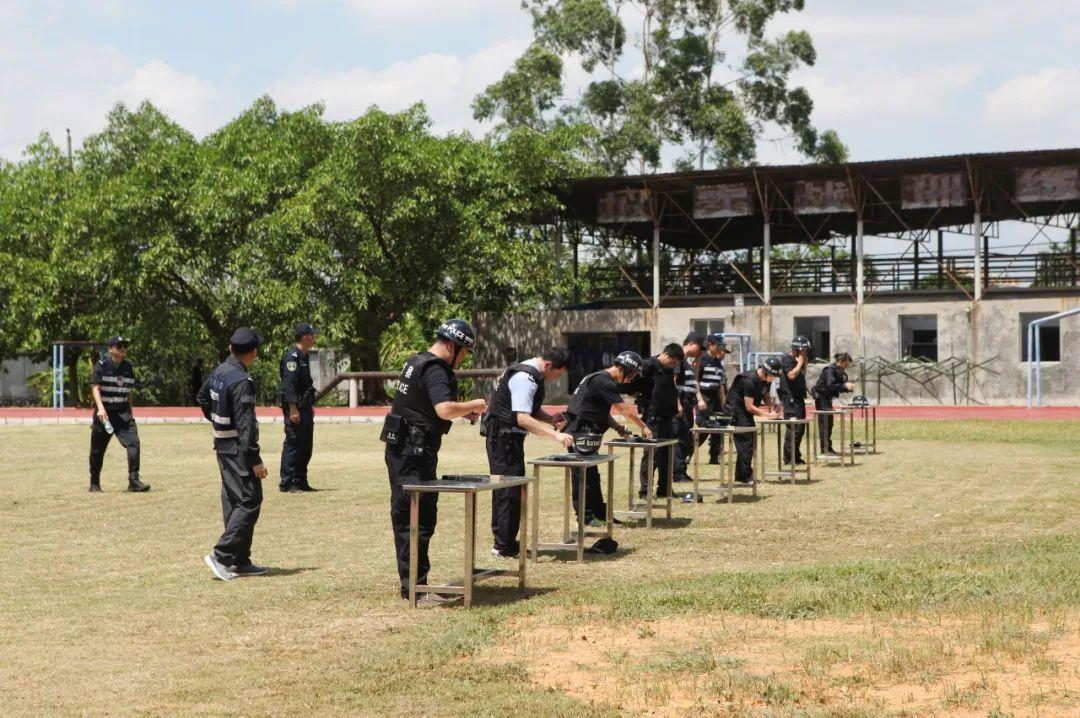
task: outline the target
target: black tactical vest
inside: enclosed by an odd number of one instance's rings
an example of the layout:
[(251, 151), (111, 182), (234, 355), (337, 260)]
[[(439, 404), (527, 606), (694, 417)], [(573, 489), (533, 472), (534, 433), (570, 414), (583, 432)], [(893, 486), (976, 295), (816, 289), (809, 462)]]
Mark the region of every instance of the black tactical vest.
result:
[(722, 358), (715, 358), (707, 354), (701, 358), (702, 363), (700, 375), (700, 389), (702, 394), (706, 396), (714, 396), (718, 395), (721, 389), (726, 383), (726, 371), (724, 367)]
[(676, 381), (681, 398), (685, 400), (690, 400), (696, 397), (698, 383), (696, 371), (696, 367), (687, 360), (683, 358), (680, 362), (676, 375)]
[(606, 375), (606, 371), (602, 370), (586, 376), (582, 379), (571, 398), (567, 413), (571, 418), (569, 429), (571, 432), (581, 429), (582, 425), (598, 429), (602, 432), (608, 425), (612, 405), (598, 392), (593, 390), (592, 384), (602, 375)]
[(238, 437), (238, 432), (235, 426), (235, 409), (232, 405), (229, 389), (238, 382), (250, 380), (249, 374), (240, 366), (227, 361), (217, 366), (211, 373), (207, 381), (209, 386), (211, 400), (212, 404), (210, 417), (213, 428), (213, 435), (215, 439), (234, 439)]
[(507, 368), (499, 379), (489, 401), (488, 413), (497, 420), (503, 429), (517, 427), (516, 415), (512, 408), (512, 398), (509, 386), (510, 379), (517, 373), (523, 372), (529, 375), (537, 387), (533, 400), (531, 415), (536, 416), (541, 409), (545, 394), (545, 384), (542, 371), (531, 364), (517, 363)]
[(452, 422), (442, 419), (437, 415), (422, 378), (425, 371), (433, 364), (441, 364), (449, 372), (451, 395), (456, 401), (458, 393), (458, 383), (454, 372), (445, 361), (428, 352), (413, 355), (406, 363), (399, 378), (390, 413), (403, 417), (410, 426), (421, 428), (426, 434), (447, 434), (452, 426)]

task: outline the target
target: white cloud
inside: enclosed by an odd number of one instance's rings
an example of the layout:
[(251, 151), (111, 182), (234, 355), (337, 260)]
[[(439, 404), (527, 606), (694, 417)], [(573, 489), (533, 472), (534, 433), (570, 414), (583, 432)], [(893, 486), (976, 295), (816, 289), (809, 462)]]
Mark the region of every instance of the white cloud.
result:
[(517, 0), (344, 0), (347, 7), (362, 18), (379, 23), (394, 22), (408, 23), (410, 27), (417, 25), (429, 25), (468, 19), (474, 21), (480, 17), (491, 19), (497, 17), (509, 17), (513, 15), (520, 15), (522, 11)]
[(213, 84), (194, 76), (180, 72), (159, 59), (154, 59), (130, 71), (128, 77), (115, 91), (116, 99), (133, 106), (147, 99), (174, 120), (196, 135), (202, 135), (216, 128), (224, 119), (221, 104), (221, 93)]
[(374, 104), (387, 111), (402, 110), (419, 101), (424, 101), (437, 131), (476, 129), (478, 124), (472, 119), (470, 105), (473, 97), (501, 76), (526, 47), (528, 40), (523, 38), (503, 40), (463, 58), (444, 54), (432, 53), (377, 69), (358, 67), (339, 72), (288, 77), (275, 84), (271, 91), (273, 97), (288, 108), (324, 101), (328, 118), (340, 120), (356, 117)]
[(1049, 67), (1032, 74), (1013, 77), (985, 96), (985, 119), (997, 132), (1008, 135), (1024, 146), (1077, 146), (1080, 142), (1080, 67)]
[(885, 67), (861, 69), (844, 76), (842, 80), (830, 80), (815, 72), (807, 71), (803, 81), (815, 103), (815, 121), (825, 125), (857, 117), (891, 118), (924, 115), (945, 103), (970, 87), (980, 72), (975, 64), (965, 62), (938, 66), (910, 72), (901, 72)]

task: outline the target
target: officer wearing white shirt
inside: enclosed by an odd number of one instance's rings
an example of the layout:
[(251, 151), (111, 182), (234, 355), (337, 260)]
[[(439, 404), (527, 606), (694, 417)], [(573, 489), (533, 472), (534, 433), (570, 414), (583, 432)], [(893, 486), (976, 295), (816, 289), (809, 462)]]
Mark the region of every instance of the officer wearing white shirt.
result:
[[(529, 433), (547, 437), (567, 448), (573, 445), (573, 437), (555, 428), (563, 421), (563, 416), (550, 414), (542, 408), (546, 381), (555, 381), (566, 372), (569, 362), (569, 353), (564, 347), (551, 347), (532, 359), (509, 366), (496, 383), (482, 424), (491, 475), (525, 476), (524, 438)], [(516, 537), (520, 527), (520, 486), (493, 491), (492, 510), (493, 555), (508, 558), (517, 557), (520, 548)]]

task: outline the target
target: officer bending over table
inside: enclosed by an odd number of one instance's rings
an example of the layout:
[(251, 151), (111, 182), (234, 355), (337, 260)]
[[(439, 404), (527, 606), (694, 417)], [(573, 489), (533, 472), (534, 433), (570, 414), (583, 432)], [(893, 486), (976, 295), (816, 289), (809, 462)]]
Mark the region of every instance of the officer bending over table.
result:
[[(707, 336), (706, 353), (700, 363), (700, 369), (698, 373), (697, 416), (699, 426), (703, 425), (710, 414), (722, 411), (727, 402), (727, 376), (724, 360), (730, 349), (724, 344), (724, 335), (718, 331)], [(720, 435), (708, 435), (710, 464), (718, 464), (722, 443)], [(698, 446), (706, 440), (706, 435), (701, 435)]]
[(137, 384), (132, 365), (125, 357), (129, 341), (121, 336), (114, 336), (106, 341), (109, 357), (98, 361), (94, 367), (91, 379), (92, 393), (96, 408), (92, 421), (91, 444), (89, 458), (90, 492), (101, 492), (100, 475), (107, 446), (114, 434), (121, 445), (126, 449), (128, 466), (128, 492), (144, 492), (150, 490), (150, 486), (139, 481), (140, 461), (140, 441), (131, 406), (131, 394)]
[[(764, 419), (774, 419), (779, 417), (778, 413), (762, 406), (766, 394), (772, 381), (782, 374), (782, 363), (778, 357), (771, 356), (764, 359), (760, 366), (737, 375), (728, 394), (728, 405), (732, 415), (732, 425), (738, 427), (752, 427), (756, 426), (755, 415)], [(737, 454), (735, 481), (748, 484), (753, 482), (753, 462), (756, 434), (749, 432), (734, 434), (733, 439)]]
[(311, 375), (309, 360), (309, 352), (315, 345), (318, 332), (310, 323), (302, 322), (294, 327), (295, 345), (287, 351), (281, 361), (279, 369), (281, 384), (281, 402), (284, 418), (284, 442), (281, 457), (279, 487), (280, 492), (297, 493), (316, 491), (308, 482), (308, 469), (313, 449), (314, 407), (315, 391)]
[[(630, 393), (624, 385), (631, 384), (641, 373), (643, 362), (639, 354), (632, 351), (623, 351), (615, 359), (611, 367), (588, 375), (582, 379), (572, 395), (567, 413), (566, 432), (576, 437), (584, 435), (601, 435), (610, 427), (626, 437), (630, 432), (619, 424), (610, 413), (613, 405), (619, 413), (641, 429), (643, 436), (651, 438), (651, 431), (639, 417), (632, 404), (623, 401), (623, 393)], [(572, 494), (575, 512), (584, 511), (584, 521), (587, 525), (600, 526), (607, 515), (607, 507), (602, 492), (599, 471), (595, 466), (586, 470), (586, 494), (582, 508), (579, 493), (580, 469), (573, 469)]]
[[(855, 385), (847, 379), (846, 370), (852, 361), (851, 355), (845, 351), (834, 355), (834, 363), (823, 369), (813, 389), (813, 396), (815, 400), (815, 408), (820, 411), (831, 411), (833, 407), (833, 402), (842, 393), (851, 392)], [(821, 453), (837, 454), (831, 440), (834, 422), (832, 414), (818, 415), (819, 445)]]
[[(777, 393), (783, 404), (783, 414), (785, 419), (806, 419), (806, 401), (808, 392), (806, 382), (806, 369), (810, 358), (811, 342), (806, 336), (798, 335), (792, 339), (790, 351), (781, 357), (783, 371)], [(802, 424), (787, 427), (783, 445), (784, 463), (792, 463), (792, 457), (796, 466), (805, 464), (802, 453), (802, 441), (806, 427)], [(791, 444), (794, 443), (795, 455), (791, 456)]]
[[(437, 479), (438, 454), (443, 436), (452, 428), (452, 420), (464, 417), (474, 421), (487, 406), (485, 399), (458, 402), (458, 384), (455, 373), (476, 343), (475, 332), (469, 323), (460, 319), (449, 319), (438, 328), (436, 342), (426, 351), (413, 355), (406, 363), (401, 373), (390, 412), (386, 418), (380, 439), (386, 443), (385, 458), (391, 489), (391, 516), (402, 599), (408, 599), (410, 544), (410, 512), (409, 497), (402, 487), (407, 484)], [(428, 549), (437, 524), (437, 492), (424, 492), (419, 495), (418, 585), (426, 585), (430, 568)], [(418, 603), (444, 603), (456, 599), (435, 593), (423, 593)]]
[[(678, 423), (683, 411), (676, 383), (675, 371), (686, 357), (680, 344), (672, 343), (664, 347), (661, 353), (644, 360), (641, 375), (633, 385), (637, 393), (637, 405), (653, 438), (660, 439), (678, 438)], [(667, 495), (668, 468), (674, 454), (671, 446), (655, 449), (653, 467), (659, 473), (656, 495), (663, 496)], [(639, 498), (645, 498), (648, 490), (649, 472), (649, 462), (643, 459), (640, 468)]]
[(210, 373), (197, 395), (197, 401), (204, 415), (212, 424), (215, 450), (222, 480), (221, 501), (225, 529), (211, 553), (205, 555), (204, 560), (216, 577), (226, 581), (241, 577), (265, 575), (269, 570), (251, 563), (251, 550), (255, 525), (259, 517), (263, 495), (261, 481), (269, 474), (260, 455), (258, 422), (255, 414), (256, 400), (255, 383), (246, 370), (256, 359), (264, 338), (249, 328), (241, 327), (230, 338), (230, 356)]
[(705, 349), (705, 339), (703, 335), (692, 332), (685, 338), (682, 347), (684, 356), (676, 370), (675, 378), (682, 410), (677, 421), (679, 442), (676, 446), (675, 481), (690, 481), (688, 466), (694, 452), (695, 442), (692, 431), (698, 390), (698, 373), (700, 366), (699, 360)]
[[(546, 381), (555, 381), (566, 372), (569, 361), (569, 351), (563, 347), (551, 347), (532, 359), (510, 365), (497, 381), (482, 423), (482, 432), (485, 436), (489, 470), (492, 475), (525, 476), (524, 441), (528, 433), (549, 438), (567, 449), (573, 446), (573, 437), (554, 428), (564, 420), (563, 415), (551, 415), (543, 409)], [(491, 527), (494, 540), (492, 555), (504, 558), (517, 558), (520, 548), (517, 537), (520, 529), (521, 486), (495, 490), (492, 494), (492, 512)]]

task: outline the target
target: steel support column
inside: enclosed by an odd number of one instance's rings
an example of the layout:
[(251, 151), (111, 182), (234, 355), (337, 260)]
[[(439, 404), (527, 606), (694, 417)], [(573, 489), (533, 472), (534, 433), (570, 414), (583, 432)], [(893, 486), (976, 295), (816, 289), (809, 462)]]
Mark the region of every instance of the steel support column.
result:
[(981, 300), (983, 290), (982, 271), (982, 264), (980, 260), (981, 241), (983, 232), (982, 218), (980, 211), (974, 214), (973, 228), (974, 240), (973, 256), (974, 274), (974, 292), (973, 294), (975, 302)]
[(763, 234), (763, 260), (762, 264), (763, 286), (764, 291), (763, 296), (765, 304), (771, 304), (771, 226), (769, 222), (765, 222)]
[(863, 354), (863, 308), (865, 297), (864, 248), (864, 222), (860, 217), (856, 223), (855, 250), (856, 274), (856, 353)]
[(661, 268), (660, 253), (660, 231), (659, 226), (654, 226), (653, 232), (652, 247), (653, 281), (653, 309), (659, 308), (660, 302), (660, 272)]

